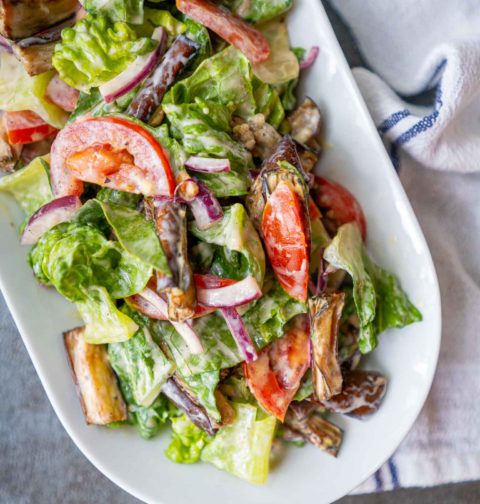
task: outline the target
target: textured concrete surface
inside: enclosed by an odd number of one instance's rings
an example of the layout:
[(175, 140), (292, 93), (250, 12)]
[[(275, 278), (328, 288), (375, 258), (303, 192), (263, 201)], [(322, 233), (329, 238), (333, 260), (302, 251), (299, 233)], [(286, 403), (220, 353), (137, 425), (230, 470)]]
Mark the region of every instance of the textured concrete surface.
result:
[[(0, 296), (0, 336), (2, 347), (0, 353), (0, 453), (0, 504), (108, 504), (132, 504), (140, 502), (128, 495), (99, 473), (85, 458), (75, 446), (61, 426), (50, 405), (2, 298)], [(447, 485), (431, 489), (412, 489), (373, 495), (343, 498), (338, 504), (476, 504), (480, 502), (480, 483), (467, 483), (455, 485)], [(334, 12), (329, 12), (339, 37), (352, 65), (360, 64), (361, 59), (350, 39), (348, 33), (335, 18)]]

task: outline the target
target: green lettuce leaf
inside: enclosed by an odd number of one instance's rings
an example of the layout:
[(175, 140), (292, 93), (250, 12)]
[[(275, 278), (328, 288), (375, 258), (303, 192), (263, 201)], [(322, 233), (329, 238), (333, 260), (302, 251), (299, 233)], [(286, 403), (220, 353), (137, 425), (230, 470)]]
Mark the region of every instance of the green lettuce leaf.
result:
[(312, 374), (311, 369), (308, 369), (304, 376), (302, 383), (300, 387), (297, 391), (294, 397), (293, 401), (302, 401), (313, 394), (314, 390), (313, 387)]
[(137, 331), (138, 327), (134, 321), (125, 314), (118, 310), (115, 304), (107, 291), (104, 287), (90, 286), (84, 292), (85, 299), (76, 303), (77, 308), (84, 321), (86, 326), (84, 336), (86, 342), (93, 344), (99, 344), (128, 341)]
[(193, 327), (203, 344), (204, 352), (198, 354), (192, 353), (183, 339), (169, 322), (156, 321), (153, 325), (153, 333), (157, 339), (166, 343), (179, 372), (183, 378), (231, 367), (241, 362), (244, 358), (240, 353), (236, 343), (222, 316), (217, 313), (213, 313), (194, 320)]
[(324, 258), (334, 266), (348, 272), (352, 278), (353, 284), (353, 296), (360, 324), (359, 346), (361, 353), (368, 353), (376, 347), (378, 333), (392, 327), (400, 328), (413, 322), (421, 320), (421, 315), (418, 310), (408, 299), (395, 276), (379, 267), (370, 259), (364, 247), (358, 226), (354, 223), (347, 223), (340, 227), (336, 235), (329, 246), (325, 249)]
[(13, 173), (0, 178), (0, 191), (4, 191), (10, 193), (17, 201), (27, 217), (31, 216), (36, 210), (53, 199), (53, 195), (49, 179), (49, 167), (47, 162), (48, 156), (36, 158), (25, 167)]
[(182, 378), (211, 418), (220, 423), (222, 419), (220, 411), (218, 409), (215, 394), (215, 392), (220, 380), (220, 374), (218, 370), (189, 376), (182, 376)]
[(269, 468), (269, 459), (276, 423), (275, 418), (264, 414), (256, 407), (251, 405), (234, 403), (236, 415), (235, 422), (231, 425), (223, 427), (203, 450), (201, 454), (201, 460), (211, 463), (220, 469), (253, 483), (262, 484), (266, 482)]
[[(87, 202), (79, 211), (75, 217), (75, 221), (82, 224), (90, 224), (106, 233), (106, 222), (110, 226), (123, 249), (132, 256), (140, 260), (145, 264), (165, 274), (170, 274), (167, 260), (152, 223), (147, 221), (140, 212), (121, 204), (93, 199)], [(117, 192), (114, 197), (110, 192), (109, 197), (131, 202)], [(106, 198), (105, 192), (101, 197)]]
[(178, 416), (179, 412), (176, 408), (164, 395), (160, 394), (155, 400), (152, 405), (148, 407), (140, 406), (127, 401), (131, 421), (136, 425), (141, 437), (148, 439), (154, 437), (168, 420)]
[(197, 462), (200, 458), (201, 452), (209, 440), (209, 436), (202, 430), (191, 422), (186, 415), (183, 415), (172, 419), (172, 436), (170, 444), (165, 452), (168, 458), (177, 463), (191, 464)]
[(223, 3), (233, 11), (238, 16), (253, 23), (257, 23), (269, 20), (278, 16), (288, 11), (293, 6), (293, 0), (251, 0), (247, 1), (243, 0), (224, 0)]
[(110, 188), (103, 187), (97, 192), (96, 199), (100, 201), (108, 204), (112, 203), (114, 204), (123, 206), (132, 209), (136, 209), (141, 197), (140, 195)]
[(252, 83), (254, 96), (256, 104), (256, 112), (261, 113), (264, 115), (268, 123), (272, 125), (276, 129), (278, 129), (285, 117), (285, 111), (279, 96), (274, 87), (261, 81), (261, 80), (254, 76)]
[(89, 14), (72, 28), (65, 28), (62, 32), (62, 41), (56, 45), (52, 62), (62, 79), (73, 87), (85, 92), (111, 79), (126, 68), (137, 56), (147, 53), (154, 48), (155, 43), (151, 38), (139, 37), (133, 29), (129, 27), (127, 23), (118, 21), (113, 23), (103, 14)]
[(123, 387), (128, 386), (136, 405), (147, 407), (151, 406), (160, 393), (161, 388), (174, 371), (174, 366), (167, 358), (157, 344), (153, 340), (150, 332), (141, 318), (135, 318), (135, 312), (126, 305), (121, 310), (138, 324), (139, 328), (132, 338), (121, 343), (109, 344), (108, 349), (109, 360), (120, 381), (124, 383)]
[(293, 318), (297, 315), (307, 312), (306, 304), (299, 301), (289, 296), (276, 280), (274, 286), (266, 291), (262, 297), (255, 302), (254, 306), (247, 311), (242, 317), (252, 338), (253, 338), (257, 347), (262, 348), (273, 341), (283, 336), (284, 332), (284, 326)]
[(139, 24), (143, 22), (143, 18), (144, 0), (83, 0), (82, 4), (87, 12), (101, 12), (107, 15), (110, 20), (128, 22), (134, 24)]
[(220, 276), (235, 279), (241, 279), (248, 275), (254, 275), (260, 286), (262, 286), (265, 273), (265, 256), (260, 239), (243, 205), (237, 203), (224, 209), (224, 216), (222, 220), (205, 230), (200, 230), (195, 223), (191, 224), (190, 229), (191, 233), (202, 241), (222, 247), (215, 255), (212, 265), (212, 272)]
[(29, 110), (34, 112), (42, 118), (46, 122), (57, 128), (62, 128), (68, 117), (67, 113), (55, 105), (47, 101), (45, 98), (46, 89), (51, 79), (55, 74), (54, 70), (34, 76), (29, 76), (21, 62), (12, 54), (2, 50), (0, 54), (0, 66), (1, 70), (0, 79), (0, 110), (9, 111), (16, 111)]

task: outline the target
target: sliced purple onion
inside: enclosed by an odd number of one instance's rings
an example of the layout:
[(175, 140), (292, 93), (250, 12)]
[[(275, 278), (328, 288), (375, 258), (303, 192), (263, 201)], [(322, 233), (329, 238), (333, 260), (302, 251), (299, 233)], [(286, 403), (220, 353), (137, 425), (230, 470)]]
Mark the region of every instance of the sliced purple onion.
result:
[[(190, 321), (182, 322), (177, 322), (168, 320), (182, 337), (192, 353), (198, 354), (205, 352), (201, 341), (195, 332)], [(156, 292), (149, 288), (145, 288), (139, 295), (145, 299), (149, 303), (158, 310), (158, 313), (164, 316), (167, 321), (168, 319), (168, 306), (166, 301)]]
[(216, 307), (236, 307), (250, 302), (262, 296), (262, 292), (254, 276), (249, 276), (244, 279), (227, 286), (215, 288), (203, 288), (197, 287), (197, 302), (205, 306)]
[(197, 156), (191, 156), (185, 163), (185, 167), (191, 170), (199, 172), (208, 173), (212, 173), (231, 172), (231, 165), (229, 159), (223, 159), (209, 158)]
[(187, 202), (195, 219), (197, 226), (202, 230), (209, 228), (211, 226), (223, 218), (223, 210), (217, 199), (209, 189), (199, 180), (195, 180), (198, 186), (198, 194), (191, 200)]
[(13, 50), (10, 44), (8, 39), (0, 35), (0, 50), (3, 50), (8, 52), (12, 54)]
[(234, 307), (225, 307), (220, 309), (221, 312), (234, 339), (245, 360), (249, 362), (256, 360), (258, 356), (255, 346), (239, 313)]
[(157, 47), (150, 53), (137, 57), (125, 70), (109, 81), (99, 87), (100, 92), (105, 99), (106, 103), (110, 103), (122, 96), (134, 88), (146, 78), (154, 70), (164, 53), (166, 48), (167, 37), (166, 32), (163, 27), (155, 28), (152, 38), (159, 41)]
[(313, 65), (317, 58), (319, 53), (319, 47), (317, 46), (313, 46), (309, 51), (306, 56), (300, 64), (300, 69), (303, 70), (308, 68)]
[(54, 200), (46, 204), (36, 211), (30, 218), (24, 230), (20, 241), (22, 245), (32, 245), (36, 243), (44, 233), (58, 224), (70, 220), (77, 211), (83, 205), (77, 196), (65, 196)]
[(159, 310), (157, 307), (152, 304), (139, 294), (130, 296), (125, 299), (128, 305), (142, 314), (150, 318), (160, 320), (167, 320), (163, 311)]

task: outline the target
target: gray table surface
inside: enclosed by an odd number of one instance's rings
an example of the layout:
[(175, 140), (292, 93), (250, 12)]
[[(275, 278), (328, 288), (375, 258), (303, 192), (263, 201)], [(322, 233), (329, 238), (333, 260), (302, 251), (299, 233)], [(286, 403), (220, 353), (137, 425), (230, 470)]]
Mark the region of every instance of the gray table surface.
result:
[[(70, 440), (53, 411), (37, 376), (16, 328), (9, 314), (2, 297), (0, 297), (0, 335), (2, 346), (0, 353), (0, 462), (0, 504), (108, 504), (132, 504), (140, 502), (118, 488), (93, 467)], [(480, 503), (480, 481), (453, 485), (446, 485), (428, 489), (410, 489), (372, 495), (349, 497), (339, 500), (338, 504), (475, 504)], [(361, 58), (345, 29), (332, 10), (327, 10), (350, 63), (355, 66), (361, 63)]]

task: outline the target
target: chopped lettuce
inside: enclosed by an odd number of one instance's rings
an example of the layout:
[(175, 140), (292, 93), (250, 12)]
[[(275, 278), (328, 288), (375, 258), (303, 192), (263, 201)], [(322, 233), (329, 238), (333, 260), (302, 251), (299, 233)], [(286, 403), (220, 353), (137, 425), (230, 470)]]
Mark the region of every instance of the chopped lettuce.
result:
[(140, 327), (133, 337), (123, 343), (116, 343), (108, 345), (108, 355), (111, 364), (120, 381), (128, 384), (135, 404), (146, 407), (151, 406), (160, 393), (161, 388), (174, 371), (174, 367), (164, 354), (158, 345), (153, 340), (147, 325), (142, 325), (142, 320), (137, 320), (132, 309), (125, 306), (122, 310), (133, 319), (137, 321)]
[(83, 0), (81, 3), (87, 12), (101, 12), (105, 14), (113, 21), (119, 21), (128, 22), (134, 24), (139, 24), (143, 22), (144, 6), (143, 8), (144, 0)]
[(228, 7), (238, 16), (250, 22), (257, 23), (266, 21), (276, 17), (288, 11), (293, 6), (293, 0), (224, 0), (223, 3)]
[(341, 226), (330, 245), (325, 249), (324, 258), (335, 267), (346, 270), (353, 279), (353, 296), (360, 324), (359, 347), (362, 353), (368, 353), (376, 347), (378, 334), (387, 329), (393, 327), (400, 328), (413, 322), (421, 320), (421, 315), (417, 308), (410, 302), (395, 276), (379, 267), (369, 258), (363, 246), (361, 235), (357, 225), (353, 223), (348, 223)]
[[(147, 221), (140, 212), (121, 204), (93, 199), (88, 201), (76, 215), (76, 222), (92, 225), (105, 232), (106, 222), (110, 226), (124, 250), (144, 263), (165, 274), (170, 274), (167, 260), (152, 223)], [(110, 192), (110, 199), (116, 198), (130, 203), (130, 199), (126, 199), (125, 193), (117, 192), (114, 197)], [(107, 192), (102, 195), (105, 200)]]
[(302, 383), (300, 387), (297, 391), (293, 399), (295, 401), (302, 401), (312, 395), (314, 391), (313, 387), (312, 374), (311, 369), (308, 369), (303, 379)]
[(211, 463), (220, 469), (253, 483), (262, 484), (266, 482), (269, 468), (269, 458), (276, 425), (276, 419), (261, 412), (257, 407), (247, 404), (233, 403), (236, 414), (236, 418), (233, 424), (222, 428), (204, 449), (201, 454), (201, 460)]
[(86, 326), (84, 335), (85, 341), (91, 344), (98, 344), (118, 342), (124, 342), (131, 338), (137, 331), (138, 327), (134, 321), (125, 314), (118, 310), (115, 304), (107, 291), (104, 287), (94, 286), (90, 286), (84, 292), (85, 299), (76, 303), (78, 310), (84, 321)]
[(108, 204), (112, 203), (114, 204), (123, 206), (132, 209), (136, 209), (141, 197), (140, 195), (110, 188), (103, 187), (97, 192), (96, 198), (100, 201)]
[(205, 432), (190, 421), (186, 415), (183, 415), (172, 419), (172, 438), (170, 444), (165, 452), (168, 458), (177, 463), (191, 464), (197, 462), (200, 458), (201, 452), (209, 440), (209, 436)]
[(262, 348), (273, 341), (283, 336), (284, 332), (284, 326), (293, 318), (299, 314), (307, 312), (306, 304), (299, 301), (289, 296), (279, 284), (276, 282), (242, 317), (257, 347)]
[(184, 377), (182, 378), (211, 418), (220, 423), (222, 418), (217, 406), (215, 392), (220, 380), (220, 374), (218, 370), (208, 372)]
[(191, 223), (190, 230), (196, 237), (205, 242), (222, 247), (216, 253), (212, 265), (212, 272), (220, 276), (235, 279), (243, 278), (248, 275), (254, 275), (261, 287), (265, 273), (265, 256), (261, 241), (243, 205), (237, 203), (224, 209), (224, 216), (222, 220), (205, 230), (200, 230), (195, 223)]
[(206, 27), (187, 16), (182, 15), (181, 18), (186, 27), (185, 36), (199, 45), (199, 48), (196, 56), (193, 61), (189, 64), (189, 68), (192, 69), (196, 68), (203, 60), (211, 55), (212, 51), (212, 46), (209, 33)]
[(152, 39), (145, 37), (138, 37), (137, 33), (124, 22), (119, 21), (112, 23), (104, 14), (89, 14), (72, 28), (65, 28), (62, 32), (62, 41), (56, 45), (52, 62), (63, 80), (73, 87), (85, 92), (111, 79), (126, 68), (137, 56), (145, 54), (154, 48), (155, 43)]
[[(170, 37), (175, 37), (183, 33), (187, 30), (186, 24), (174, 17), (169, 11), (165, 10), (154, 9), (146, 7), (144, 10), (144, 23), (142, 28), (150, 35), (155, 27), (162, 26)], [(139, 28), (135, 27), (138, 33)], [(150, 30), (146, 29), (150, 26)]]
[(0, 81), (0, 110), (9, 111), (16, 111), (29, 110), (34, 112), (46, 122), (57, 128), (62, 128), (66, 121), (68, 116), (65, 111), (56, 106), (45, 99), (46, 88), (49, 82), (56, 72), (52, 71), (47, 72), (34, 76), (29, 76), (21, 62), (12, 54), (5, 51), (0, 51), (0, 66), (1, 70)]
[(175, 407), (164, 395), (160, 394), (155, 400), (151, 406), (147, 407), (137, 405), (127, 400), (129, 413), (131, 420), (136, 426), (141, 436), (146, 439), (151, 438), (157, 434), (166, 421), (178, 415), (178, 411)]
[(263, 82), (259, 78), (254, 77), (252, 82), (255, 101), (256, 103), (256, 112), (261, 113), (264, 115), (268, 123), (272, 125), (274, 128), (278, 129), (285, 117), (285, 111), (277, 91), (270, 85)]
[(53, 195), (49, 179), (49, 167), (47, 162), (48, 156), (36, 158), (25, 167), (13, 173), (0, 178), (0, 191), (4, 191), (10, 193), (18, 202), (27, 217), (31, 216), (36, 210), (53, 199)]

